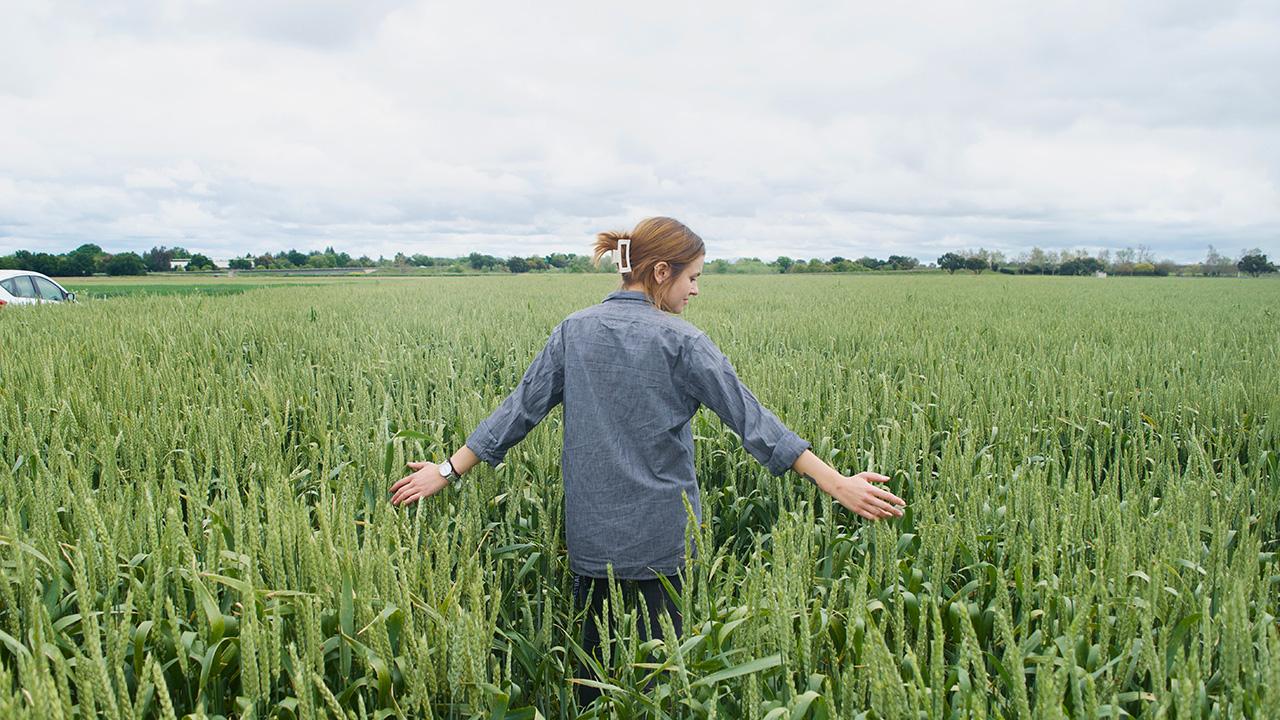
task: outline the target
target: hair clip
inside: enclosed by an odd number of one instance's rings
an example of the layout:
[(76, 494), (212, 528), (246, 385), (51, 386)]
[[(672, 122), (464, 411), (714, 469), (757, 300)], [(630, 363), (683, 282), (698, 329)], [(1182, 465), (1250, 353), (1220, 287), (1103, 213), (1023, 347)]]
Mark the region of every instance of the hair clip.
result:
[(618, 271), (621, 273), (627, 273), (632, 272), (630, 246), (632, 240), (624, 238), (619, 240), (616, 254), (618, 258)]

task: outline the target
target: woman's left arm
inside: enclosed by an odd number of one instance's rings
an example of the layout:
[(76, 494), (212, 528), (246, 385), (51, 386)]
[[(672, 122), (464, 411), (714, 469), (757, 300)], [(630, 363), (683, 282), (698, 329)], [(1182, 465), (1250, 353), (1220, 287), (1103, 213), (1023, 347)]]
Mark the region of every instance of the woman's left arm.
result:
[(744, 449), (776, 476), (784, 474), (811, 444), (787, 427), (769, 410), (762, 405), (755, 396), (740, 380), (728, 359), (706, 335), (699, 335), (687, 349), (680, 365), (682, 378), (690, 395), (717, 414), (741, 438)]

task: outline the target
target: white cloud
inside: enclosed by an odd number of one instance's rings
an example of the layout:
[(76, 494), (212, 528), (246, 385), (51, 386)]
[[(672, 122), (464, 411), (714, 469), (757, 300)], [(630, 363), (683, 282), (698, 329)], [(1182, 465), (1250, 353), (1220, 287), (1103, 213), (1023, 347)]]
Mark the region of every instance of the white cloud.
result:
[(22, 248), (61, 251), (86, 241), (121, 250), (177, 243), (220, 256), (332, 244), (357, 254), (587, 251), (594, 232), (658, 213), (680, 217), (706, 238), (713, 256), (913, 254), (928, 260), (958, 243), (1000, 248), (1150, 245), (1160, 255), (1193, 260), (1207, 247), (1276, 249), (1280, 219), (1280, 102), (1272, 69), (1280, 66), (1280, 15), (1272, 5), (1249, 3), (927, 3), (903, 7), (881, 4), (651, 4), (628, 8), (588, 3), (547, 4), (198, 2), (172, 0), (121, 5), (80, 2), (24, 3), (0, 30), (0, 253)]

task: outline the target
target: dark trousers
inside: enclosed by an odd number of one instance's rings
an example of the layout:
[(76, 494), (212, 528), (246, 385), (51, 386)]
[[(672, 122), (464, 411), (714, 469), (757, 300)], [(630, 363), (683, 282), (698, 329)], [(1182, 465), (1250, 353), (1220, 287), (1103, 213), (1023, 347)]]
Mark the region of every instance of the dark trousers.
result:
[[(659, 580), (655, 578), (647, 580), (617, 580), (625, 605), (630, 608), (638, 607), (637, 596), (643, 597), (648, 613), (648, 621), (636, 629), (644, 639), (663, 639), (663, 632), (658, 619), (663, 611), (669, 615), (677, 637), (682, 631), (682, 616)], [(574, 610), (579, 615), (586, 609), (581, 645), (589, 657), (597, 658), (601, 639), (597, 620), (603, 613), (605, 600), (609, 598), (609, 583), (607, 578), (597, 578), (573, 574)], [(575, 684), (579, 706), (585, 708), (601, 694), (597, 688)], [(599, 680), (590, 669), (579, 663), (579, 678)], [(606, 619), (611, 637), (616, 637), (617, 626), (611, 610)], [(681, 589), (681, 582), (678, 575), (666, 577), (678, 593)]]

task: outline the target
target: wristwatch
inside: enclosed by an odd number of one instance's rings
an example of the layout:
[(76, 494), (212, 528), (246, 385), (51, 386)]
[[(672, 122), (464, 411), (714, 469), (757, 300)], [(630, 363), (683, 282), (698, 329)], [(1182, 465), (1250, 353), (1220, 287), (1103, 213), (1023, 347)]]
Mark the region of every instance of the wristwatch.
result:
[(438, 466), (438, 473), (449, 483), (455, 483), (461, 479), (461, 477), (454, 469), (450, 460), (447, 459)]

